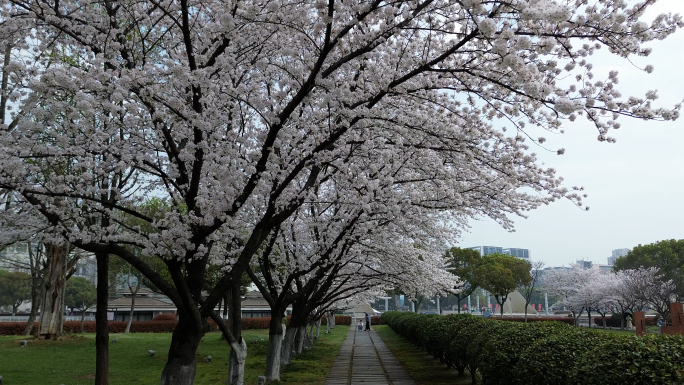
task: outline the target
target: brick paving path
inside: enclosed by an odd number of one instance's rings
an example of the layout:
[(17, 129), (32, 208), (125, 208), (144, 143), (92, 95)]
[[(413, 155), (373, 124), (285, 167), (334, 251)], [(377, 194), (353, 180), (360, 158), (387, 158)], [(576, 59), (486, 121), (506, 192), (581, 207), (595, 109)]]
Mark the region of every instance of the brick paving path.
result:
[(356, 331), (356, 327), (350, 327), (349, 333), (341, 348), (339, 353), (325, 381), (325, 385), (415, 385), (415, 382), (411, 379), (374, 330), (369, 331)]

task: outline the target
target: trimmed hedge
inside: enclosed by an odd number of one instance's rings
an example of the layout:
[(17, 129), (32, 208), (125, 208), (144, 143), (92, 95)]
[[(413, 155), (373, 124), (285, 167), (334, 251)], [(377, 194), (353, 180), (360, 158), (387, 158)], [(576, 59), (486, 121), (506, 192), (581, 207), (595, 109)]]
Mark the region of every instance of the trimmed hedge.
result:
[[(335, 315), (335, 325), (351, 325), (352, 323), (352, 318), (351, 316), (341, 315)], [(328, 317), (324, 316), (321, 319), (321, 323), (324, 324), (327, 322), (327, 318)]]
[(269, 329), (269, 325), (272, 317), (256, 317), (254, 318), (242, 318), (241, 323), (242, 330), (257, 329)]
[[(618, 314), (617, 316), (606, 317), (606, 326), (611, 327), (621, 327), (622, 322), (621, 318)], [(649, 317), (645, 319), (646, 326), (657, 326), (657, 317)], [(593, 323), (597, 326), (603, 326), (603, 321), (602, 317), (593, 317)]]
[[(131, 325), (131, 332), (136, 333), (162, 333), (173, 332), (176, 326), (175, 314), (163, 314), (156, 317), (151, 321), (133, 321)], [(260, 317), (258, 318), (244, 318), (241, 320), (242, 324), (242, 330), (257, 329), (269, 329), (270, 317)], [(0, 335), (21, 335), (26, 325), (26, 322), (0, 322)], [(80, 333), (80, 321), (64, 321), (64, 333)], [(108, 324), (110, 333), (123, 333), (128, 322), (110, 321)], [(350, 316), (336, 315), (335, 318), (336, 325), (351, 325), (352, 319)], [(89, 333), (95, 333), (95, 321), (86, 321), (84, 324), (84, 332)], [(213, 320), (209, 319), (208, 323), (210, 331), (216, 331), (219, 330)], [(33, 332), (39, 328), (39, 322), (35, 322)], [(164, 320), (169, 318), (173, 316), (172, 320)]]
[[(132, 321), (130, 332), (134, 333), (169, 333), (173, 332), (177, 324), (175, 320), (170, 321), (158, 320), (146, 321)], [(26, 322), (0, 322), (0, 335), (21, 335), (26, 325)], [(270, 316), (261, 318), (246, 318), (242, 319), (242, 330), (255, 329), (268, 329), (270, 320)], [(128, 322), (114, 321), (109, 321), (109, 333), (122, 333), (124, 332)], [(64, 321), (64, 333), (80, 333), (80, 321)], [(86, 321), (84, 324), (84, 332), (89, 333), (95, 333), (95, 321)], [(219, 329), (211, 319), (208, 323), (210, 331), (216, 331)], [(37, 331), (40, 323), (36, 322), (33, 331)]]
[[(131, 332), (161, 333), (166, 332), (173, 332), (176, 326), (176, 321), (134, 321), (131, 325)], [(18, 335), (22, 334), (27, 322), (0, 322), (0, 335)], [(120, 333), (124, 332), (128, 322), (112, 321), (108, 322), (110, 333)], [(64, 333), (79, 333), (81, 321), (64, 321)], [(84, 332), (89, 333), (95, 333), (95, 321), (86, 321), (84, 324)], [(36, 322), (32, 332), (36, 332), (39, 327), (39, 322)]]
[(177, 314), (175, 313), (168, 313), (166, 314), (159, 314), (155, 316), (152, 320), (155, 321), (176, 321), (177, 317)]
[(23, 334), (24, 329), (26, 326), (26, 322), (0, 322), (0, 335), (19, 335)]
[(547, 321), (530, 323), (506, 322), (464, 314), (444, 316), (394, 312), (383, 313), (383, 320), (397, 333), (463, 374), (466, 367), (470, 370), (474, 383), (478, 376), (483, 385), (497, 384), (528, 385), (580, 385), (588, 382), (612, 385), (635, 384), (684, 384), (684, 336), (649, 335), (645, 337), (615, 335), (589, 329), (572, 327), (565, 323)]
[[(544, 322), (553, 321), (562, 323), (567, 324), (574, 327), (574, 319), (571, 317), (560, 317), (556, 316), (556, 317), (549, 316), (537, 317), (528, 316), (527, 323)], [(506, 321), (515, 322), (525, 323), (524, 317), (506, 317), (502, 318), (495, 316), (489, 318), (502, 321)]]
[[(335, 315), (335, 325), (351, 325), (352, 321), (352, 317), (351, 316), (341, 315)], [(286, 325), (289, 325), (292, 317), (293, 316), (290, 315), (286, 316)], [(327, 323), (327, 316), (323, 315), (321, 318), (321, 323), (323, 324)]]

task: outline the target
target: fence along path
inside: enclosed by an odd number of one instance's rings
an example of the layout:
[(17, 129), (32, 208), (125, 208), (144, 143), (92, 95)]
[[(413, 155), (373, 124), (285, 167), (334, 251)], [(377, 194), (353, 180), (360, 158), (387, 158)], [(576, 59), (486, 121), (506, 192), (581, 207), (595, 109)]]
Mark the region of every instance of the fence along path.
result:
[(380, 338), (375, 331), (358, 331), (353, 324), (325, 381), (325, 385), (417, 385), (408, 375)]

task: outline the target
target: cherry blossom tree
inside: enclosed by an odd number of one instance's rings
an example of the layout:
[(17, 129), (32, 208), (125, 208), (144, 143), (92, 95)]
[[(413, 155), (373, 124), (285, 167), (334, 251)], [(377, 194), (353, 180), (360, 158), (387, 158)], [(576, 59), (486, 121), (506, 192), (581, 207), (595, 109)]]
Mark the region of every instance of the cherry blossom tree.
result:
[(591, 315), (592, 311), (597, 312), (602, 316), (605, 326), (605, 316), (613, 301), (614, 292), (612, 291), (614, 288), (613, 274), (593, 269), (587, 269), (588, 273), (584, 283), (579, 289), (577, 296), (577, 300), (582, 304), (587, 312), (588, 322), (590, 328), (592, 320)]
[[(195, 355), (207, 317), (215, 317), (214, 308), (227, 291), (235, 289), (251, 260), (275, 228), (287, 220), (324, 182), (335, 176), (360, 175), (343, 180), (352, 188), (379, 191), (402, 188), (408, 201), (416, 200), (423, 210), (451, 210), (459, 225), (474, 216), (487, 216), (511, 229), (511, 217), (564, 197), (582, 207), (581, 188), (565, 188), (553, 170), (540, 166), (527, 144), (544, 142), (538, 131), (560, 132), (562, 121), (585, 117), (596, 126), (599, 141), (613, 141), (608, 130), (618, 128), (620, 115), (655, 120), (678, 118), (679, 109), (654, 108), (655, 91), (640, 97), (620, 95), (617, 72), (595, 80), (590, 56), (602, 45), (618, 57), (649, 54), (642, 44), (671, 35), (682, 23), (678, 16), (663, 15), (646, 25), (641, 16), (652, 2), (631, 5), (621, 0), (585, 5), (584, 1), (528, 0), (476, 0), (407, 2), (315, 1), (300, 3), (276, 1), (215, 2), (196, 0), (135, 2), (71, 0), (53, 1), (9, 0), (0, 7), (0, 47), (10, 42), (23, 53), (2, 67), (9, 75), (7, 103), (15, 103), (0, 131), (0, 188), (17, 192), (24, 203), (59, 239), (98, 255), (98, 266), (114, 253), (140, 271), (177, 305), (179, 318), (161, 384), (192, 384), (196, 370)], [(167, 281), (125, 246), (133, 246), (164, 260), (173, 282)], [(366, 177), (387, 164), (406, 165), (401, 187), (394, 184), (389, 173), (381, 180)], [(136, 209), (150, 195), (169, 201), (169, 209), (150, 216)], [(226, 267), (224, 276), (206, 291), (206, 268), (216, 263)], [(233, 331), (224, 328), (233, 351), (243, 352), (245, 346), (233, 321)], [(148, 233), (126, 225), (125, 216), (136, 216), (157, 230)], [(97, 385), (107, 383), (105, 370), (98, 370)], [(496, 127), (507, 120), (510, 132)], [(368, 193), (364, 206), (376, 198)], [(15, 41), (18, 32), (29, 38)]]
[[(670, 303), (678, 300), (677, 295), (677, 287), (673, 280), (665, 278), (664, 274), (660, 272), (658, 268), (654, 267), (645, 268), (622, 270), (625, 278), (624, 282), (626, 290), (631, 293), (637, 301), (651, 308), (664, 318), (668, 317), (670, 309)], [(642, 310), (640, 308), (635, 310)]]
[(587, 298), (587, 306), (589, 322), (589, 326), (591, 326), (591, 312), (593, 311), (599, 314), (602, 318), (602, 324), (605, 329), (606, 323), (605, 318), (608, 312), (616, 308), (616, 304), (618, 300), (619, 287), (622, 282), (620, 276), (611, 272), (607, 273), (598, 274), (593, 281), (588, 282), (583, 289)]
[(559, 303), (563, 306), (569, 308), (572, 314), (576, 325), (578, 324), (580, 316), (591, 306), (593, 299), (586, 287), (594, 281), (598, 279), (596, 270), (590, 269), (586, 269), (576, 264), (569, 268), (555, 269), (544, 273), (543, 278), (544, 284), (547, 289), (549, 294), (559, 296), (561, 299)]
[[(358, 204), (360, 197), (355, 194), (329, 190), (333, 194), (326, 197), (319, 194), (315, 202), (307, 203), (273, 233), (269, 242), (257, 256), (258, 267), (248, 272), (271, 307), (272, 317), (266, 373), (267, 379), (278, 380), (280, 363), (289, 364), (292, 350), (299, 353), (308, 339), (304, 331), (309, 320), (317, 320), (330, 307), (352, 297), (363, 295), (378, 296), (383, 288), (417, 289), (427, 295), (453, 288), (457, 283), (456, 279), (444, 270), (445, 262), (424, 247), (434, 241), (435, 236), (422, 229), (431, 229), (440, 234), (434, 223), (439, 216), (431, 215), (416, 216), (410, 215), (399, 216), (382, 201), (368, 206)], [(280, 319), (286, 308), (292, 304), (293, 313), (284, 336)], [(409, 241), (421, 244), (420, 250), (409, 245)], [(407, 253), (419, 253), (418, 258)], [(410, 210), (412, 206), (408, 205), (403, 209)]]
[(517, 290), (521, 294), (525, 301), (524, 309), (524, 319), (527, 323), (528, 313), (528, 306), (536, 289), (538, 289), (538, 285), (542, 274), (542, 270), (544, 266), (544, 262), (539, 261), (537, 262), (531, 263), (531, 268), (530, 275), (531, 279), (528, 284), (522, 286)]
[(634, 286), (631, 282), (632, 280), (633, 270), (618, 270), (615, 275), (616, 280), (613, 289), (613, 303), (615, 311), (618, 311), (621, 315), (621, 328), (625, 328), (626, 315), (642, 309), (646, 307), (646, 302), (638, 297), (632, 287)]

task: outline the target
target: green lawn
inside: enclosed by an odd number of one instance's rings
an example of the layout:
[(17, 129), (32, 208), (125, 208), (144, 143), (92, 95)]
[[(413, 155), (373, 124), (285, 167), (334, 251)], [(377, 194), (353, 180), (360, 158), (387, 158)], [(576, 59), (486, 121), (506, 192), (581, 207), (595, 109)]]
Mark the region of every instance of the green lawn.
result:
[[(606, 329), (602, 328), (598, 327), (600, 328), (592, 328), (592, 330), (595, 330), (613, 334), (622, 335), (636, 335), (636, 332), (633, 330), (610, 329), (606, 328)], [(659, 334), (659, 328), (657, 327), (653, 327), (649, 326), (648, 328), (647, 326), (647, 333), (650, 334)]]
[(471, 384), (470, 375), (466, 370), (465, 376), (459, 379), (457, 370), (448, 368), (438, 360), (429, 355), (424, 351), (419, 350), (393, 331), (389, 326), (383, 325), (377, 325), (373, 327), (383, 341), (398, 360), (406, 371), (418, 385), (450, 385)]
[[(95, 349), (93, 334), (67, 336), (57, 341), (29, 339), (27, 347), (20, 347), (18, 341), (26, 338), (19, 336), (0, 336), (0, 372), (5, 384), (40, 385), (46, 384), (87, 385), (94, 383)], [(110, 339), (118, 339), (117, 344), (110, 344), (110, 385), (136, 384), (157, 384), (166, 360), (171, 337), (171, 333), (135, 333), (131, 334), (111, 334)], [(312, 385), (323, 384), (328, 370), (331, 366), (348, 331), (347, 326), (338, 326), (328, 335), (321, 334), (311, 350), (295, 358), (292, 364), (283, 368), (281, 384), (301, 384)], [(208, 333), (198, 349), (196, 384), (221, 384), (226, 381), (229, 352), (229, 345), (220, 338), (220, 333)], [(264, 374), (268, 334), (267, 330), (248, 330), (243, 333), (248, 345), (248, 356), (246, 364), (246, 384), (256, 384), (257, 376)], [(201, 360), (208, 355), (212, 355), (212, 363), (206, 363)], [(158, 353), (150, 358), (146, 352), (151, 349)]]

